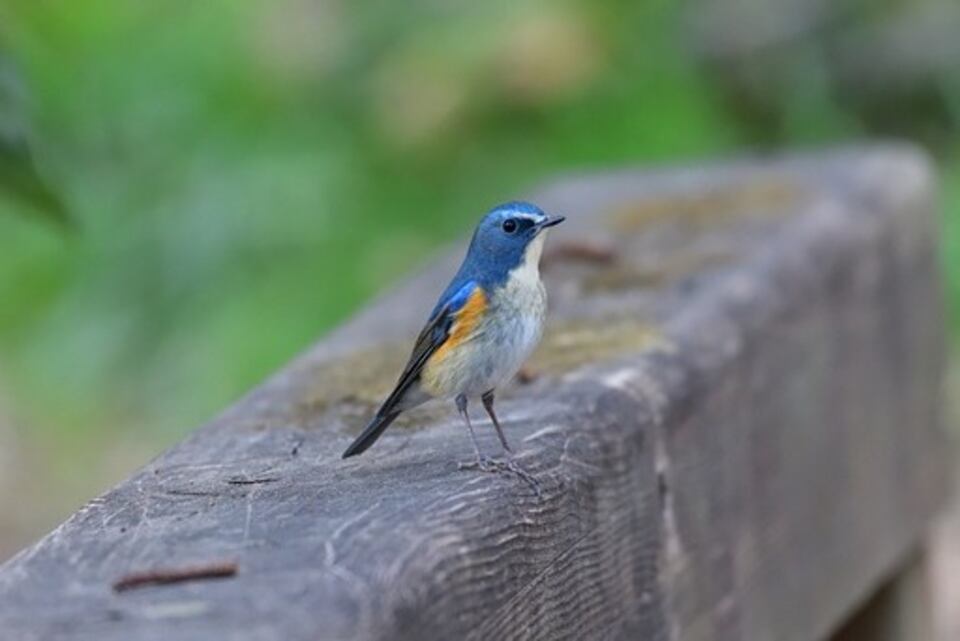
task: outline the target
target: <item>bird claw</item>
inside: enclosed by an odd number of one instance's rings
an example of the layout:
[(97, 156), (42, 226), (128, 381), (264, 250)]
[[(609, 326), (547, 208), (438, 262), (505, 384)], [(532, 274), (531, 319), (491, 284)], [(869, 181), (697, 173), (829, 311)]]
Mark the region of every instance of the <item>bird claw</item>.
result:
[(475, 469), (483, 472), (492, 473), (512, 474), (518, 477), (525, 482), (540, 496), (540, 483), (533, 475), (528, 472), (512, 457), (502, 460), (482, 456), (472, 461), (459, 462), (458, 469), (463, 470)]

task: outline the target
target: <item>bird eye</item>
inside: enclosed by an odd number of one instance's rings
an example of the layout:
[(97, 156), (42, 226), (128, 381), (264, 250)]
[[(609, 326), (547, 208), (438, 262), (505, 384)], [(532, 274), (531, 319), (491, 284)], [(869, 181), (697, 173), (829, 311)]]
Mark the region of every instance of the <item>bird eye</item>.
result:
[(516, 220), (511, 218), (506, 220), (502, 223), (502, 227), (503, 231), (509, 234), (514, 233), (517, 229), (518, 225)]

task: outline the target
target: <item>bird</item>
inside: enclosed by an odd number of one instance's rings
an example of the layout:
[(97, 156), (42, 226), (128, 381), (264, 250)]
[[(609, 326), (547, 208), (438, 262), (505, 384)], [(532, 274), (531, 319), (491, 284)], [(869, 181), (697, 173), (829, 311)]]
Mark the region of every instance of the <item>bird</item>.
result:
[[(540, 341), (543, 332), (547, 302), (546, 290), (541, 280), (539, 266), (547, 231), (565, 220), (564, 216), (551, 216), (531, 202), (513, 201), (496, 206), (483, 216), (476, 228), (461, 266), (439, 298), (417, 338), (411, 354), (395, 386), (363, 431), (343, 453), (343, 458), (359, 455), (368, 449), (401, 413), (434, 399), (453, 400), (471, 439), (476, 460), (460, 464), (462, 468), (477, 468), (484, 471), (510, 471), (529, 479), (514, 457), (494, 408), (496, 390), (515, 375)], [(502, 461), (483, 456), (468, 411), (468, 401), (479, 398), (495, 429), (506, 458)]]

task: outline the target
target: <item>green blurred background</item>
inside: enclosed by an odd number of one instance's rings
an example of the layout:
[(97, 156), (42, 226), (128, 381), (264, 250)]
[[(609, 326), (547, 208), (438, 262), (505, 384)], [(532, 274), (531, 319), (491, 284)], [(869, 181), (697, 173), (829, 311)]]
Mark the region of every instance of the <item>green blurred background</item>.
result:
[(955, 329), (960, 325), (960, 8), (953, 0), (749, 0), (506, 2), (279, 0), (135, 1), (129, 0), (0, 0), (0, 559), (217, 412), (443, 243), (464, 235), (482, 211), (560, 170), (644, 163), (684, 162), (739, 153), (892, 136), (916, 140), (932, 152), (943, 167), (945, 256)]

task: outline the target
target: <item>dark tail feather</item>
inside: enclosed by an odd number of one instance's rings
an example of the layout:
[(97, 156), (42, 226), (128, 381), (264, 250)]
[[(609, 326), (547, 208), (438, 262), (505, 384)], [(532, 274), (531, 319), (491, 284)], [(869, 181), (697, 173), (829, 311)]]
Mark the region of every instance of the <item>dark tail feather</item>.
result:
[(342, 458), (346, 458), (360, 454), (369, 448), (381, 435), (386, 428), (399, 416), (400, 412), (396, 411), (376, 415), (360, 436), (351, 444), (343, 454)]

